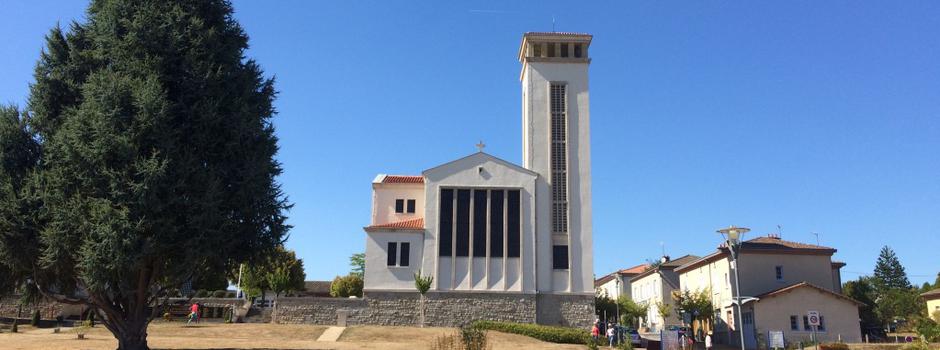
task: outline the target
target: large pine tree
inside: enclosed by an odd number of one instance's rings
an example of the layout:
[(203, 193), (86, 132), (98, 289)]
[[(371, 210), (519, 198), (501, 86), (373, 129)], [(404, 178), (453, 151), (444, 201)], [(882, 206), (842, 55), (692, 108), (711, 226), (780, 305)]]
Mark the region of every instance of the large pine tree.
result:
[(912, 286), (908, 278), (904, 268), (901, 264), (894, 251), (889, 246), (884, 246), (881, 251), (877, 261), (872, 282), (878, 295), (883, 295), (889, 291), (898, 289), (909, 290)]
[(275, 87), (254, 61), (244, 58), (249, 39), (233, 17), (233, 9), (227, 0), (170, 1), (92, 0), (84, 23), (73, 23), (68, 30), (52, 29), (37, 65), (28, 103), (28, 119), (6, 109), (0, 131), (4, 165), (0, 179), (0, 257), (10, 274), (30, 290), (62, 302), (92, 306), (118, 341), (119, 349), (147, 349), (146, 327), (156, 314), (158, 299), (187, 280), (204, 280), (208, 274), (223, 274), (238, 263), (269, 252), (281, 243), (288, 229), (283, 213), (289, 206), (275, 179), (282, 171), (275, 158), (277, 142), (270, 119), (274, 114)]

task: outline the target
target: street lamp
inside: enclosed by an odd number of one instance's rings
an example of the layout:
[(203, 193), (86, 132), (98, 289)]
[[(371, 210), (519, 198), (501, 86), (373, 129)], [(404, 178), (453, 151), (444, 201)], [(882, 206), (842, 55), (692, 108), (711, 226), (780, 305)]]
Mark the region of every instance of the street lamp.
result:
[(735, 291), (736, 297), (733, 296), (734, 304), (737, 304), (738, 308), (737, 326), (740, 337), (740, 345), (742, 350), (745, 350), (745, 344), (743, 330), (743, 311), (741, 303), (741, 299), (739, 276), (738, 272), (737, 261), (741, 243), (741, 235), (750, 231), (749, 228), (731, 226), (730, 227), (717, 230), (726, 240), (727, 245), (729, 249), (732, 260), (731, 265), (734, 271), (735, 283)]

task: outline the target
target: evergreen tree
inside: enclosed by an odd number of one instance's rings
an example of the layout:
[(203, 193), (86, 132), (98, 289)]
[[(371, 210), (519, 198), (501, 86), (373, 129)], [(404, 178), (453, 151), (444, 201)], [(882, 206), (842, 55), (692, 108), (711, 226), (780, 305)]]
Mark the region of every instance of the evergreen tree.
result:
[(878, 296), (884, 296), (889, 290), (904, 289), (911, 289), (912, 287), (904, 268), (901, 264), (894, 251), (889, 246), (884, 246), (881, 250), (879, 257), (877, 261), (874, 273), (874, 277), (872, 281)]
[(48, 36), (31, 84), (28, 117), (5, 107), (0, 125), (0, 197), (0, 258), (14, 281), (29, 282), (27, 290), (65, 303), (89, 305), (104, 316), (99, 319), (117, 337), (119, 349), (146, 349), (147, 325), (154, 316), (152, 307), (168, 290), (178, 288), (184, 281), (207, 280), (211, 274), (223, 274), (241, 261), (253, 261), (268, 254), (286, 238), (285, 211), (290, 207), (275, 180), (282, 168), (274, 158), (278, 148), (271, 121), (275, 88), (254, 61), (244, 58), (249, 39), (233, 17), (233, 9), (227, 0), (168, 1), (92, 0), (83, 23), (73, 23), (67, 31), (55, 27)]

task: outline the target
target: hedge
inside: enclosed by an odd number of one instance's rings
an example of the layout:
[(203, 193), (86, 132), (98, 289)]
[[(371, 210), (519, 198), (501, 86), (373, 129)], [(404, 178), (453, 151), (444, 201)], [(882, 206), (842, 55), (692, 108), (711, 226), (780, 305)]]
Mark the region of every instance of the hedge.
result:
[(823, 343), (818, 346), (822, 350), (849, 350), (849, 346), (844, 343), (835, 342), (831, 343)]
[(472, 326), (483, 329), (522, 335), (549, 342), (555, 343), (578, 344), (586, 344), (590, 337), (587, 331), (575, 328), (516, 323), (507, 322), (487, 321), (480, 320), (472, 323)]

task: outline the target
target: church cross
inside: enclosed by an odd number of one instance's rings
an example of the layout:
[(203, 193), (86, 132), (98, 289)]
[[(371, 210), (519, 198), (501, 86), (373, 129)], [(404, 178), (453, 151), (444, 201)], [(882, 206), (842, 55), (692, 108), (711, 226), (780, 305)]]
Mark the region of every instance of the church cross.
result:
[(482, 152), (486, 145), (481, 140), (478, 144), (474, 145), (478, 148), (478, 152)]

